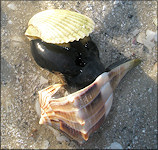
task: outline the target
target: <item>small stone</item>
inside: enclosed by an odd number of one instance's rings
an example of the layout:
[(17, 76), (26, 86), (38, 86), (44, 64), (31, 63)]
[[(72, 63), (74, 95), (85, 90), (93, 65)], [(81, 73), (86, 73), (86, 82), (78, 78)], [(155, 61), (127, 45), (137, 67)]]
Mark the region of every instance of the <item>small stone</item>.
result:
[(23, 44), (23, 40), (21, 36), (14, 36), (11, 38), (11, 42), (14, 47), (20, 46), (21, 44), (22, 42)]
[(42, 85), (48, 83), (48, 80), (46, 79), (42, 76), (40, 78), (40, 85)]
[(139, 43), (143, 44), (145, 39), (145, 35), (146, 36), (144, 32), (140, 32), (142, 33), (139, 33), (136, 39), (138, 43)]
[(152, 88), (149, 88), (148, 91), (150, 93), (152, 93)]
[(146, 33), (146, 40), (151, 41), (153, 41), (155, 37), (156, 34), (157, 33), (150, 30), (147, 30)]
[(143, 129), (142, 132), (145, 133), (145, 129)]
[(104, 12), (106, 9), (106, 5), (104, 5), (102, 9)]
[(117, 142), (113, 142), (109, 147), (106, 148), (108, 149), (123, 149), (122, 145)]
[(153, 20), (153, 22), (157, 27), (157, 18), (156, 16)]
[(36, 100), (35, 105), (35, 109), (39, 117), (41, 114), (41, 110), (40, 105), (38, 100)]
[(49, 145), (49, 141), (48, 140), (44, 140), (42, 143), (41, 149), (48, 149)]
[(150, 30), (147, 30), (146, 32), (146, 36), (144, 32), (141, 32), (137, 37), (137, 42), (143, 44), (150, 50), (152, 50), (153, 47), (155, 47), (155, 45), (154, 41), (157, 41), (157, 32), (154, 32)]
[(16, 10), (17, 8), (15, 4), (11, 3), (7, 5), (7, 7), (13, 10)]
[(10, 20), (7, 22), (10, 24), (14, 23)]
[(144, 40), (144, 46), (146, 46), (149, 50), (153, 50), (151, 49), (156, 45), (154, 43), (148, 40)]
[(128, 145), (127, 149), (131, 149), (130, 145), (129, 147)]
[(115, 0), (113, 4), (116, 5), (119, 3), (119, 0)]
[(154, 66), (152, 71), (156, 73), (157, 73), (157, 61), (154, 65)]

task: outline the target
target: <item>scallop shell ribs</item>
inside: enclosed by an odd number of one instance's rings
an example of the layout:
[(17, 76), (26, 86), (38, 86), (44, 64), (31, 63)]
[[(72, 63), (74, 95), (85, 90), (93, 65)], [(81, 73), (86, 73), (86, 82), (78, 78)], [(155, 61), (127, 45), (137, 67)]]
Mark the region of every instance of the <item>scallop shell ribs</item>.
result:
[(55, 44), (72, 42), (75, 41), (79, 41), (77, 40), (82, 39), (86, 36), (90, 36), (89, 35), (94, 29), (94, 24), (93, 20), (86, 16), (72, 11), (59, 9), (54, 9), (50, 10), (46, 10), (38, 13), (33, 16), (30, 20), (28, 24), (28, 28), (25, 33), (25, 34), (30, 40), (37, 39), (41, 39), (46, 42)]
[(103, 122), (105, 118), (108, 114), (110, 110), (112, 104), (113, 98), (113, 92), (115, 88), (116, 88), (120, 81), (129, 70), (134, 67), (140, 63), (140, 59), (134, 59), (123, 64), (115, 68), (108, 72), (105, 72), (98, 76), (95, 81), (86, 87), (82, 89), (67, 96), (59, 98), (54, 98), (55, 93), (61, 88), (62, 84), (56, 84), (48, 87), (40, 91), (39, 92), (39, 101), (41, 109), (41, 113), (40, 124), (54, 125), (78, 142), (83, 144), (83, 141), (87, 141), (91, 133), (97, 130)]

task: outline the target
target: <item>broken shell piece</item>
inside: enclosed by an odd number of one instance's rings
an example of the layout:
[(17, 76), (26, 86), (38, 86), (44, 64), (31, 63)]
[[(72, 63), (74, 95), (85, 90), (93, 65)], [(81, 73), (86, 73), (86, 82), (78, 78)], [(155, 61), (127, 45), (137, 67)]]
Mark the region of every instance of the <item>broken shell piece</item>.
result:
[(144, 41), (146, 36), (145, 32), (140, 32), (136, 39), (138, 43), (144, 44)]
[(157, 25), (157, 18), (156, 16), (153, 20), (153, 22), (155, 25), (156, 27)]
[(84, 140), (87, 141), (91, 133), (97, 130), (103, 122), (105, 118), (108, 114), (110, 110), (112, 104), (113, 98), (113, 92), (116, 87), (127, 72), (132, 68), (136, 66), (140, 63), (140, 59), (134, 59), (123, 64), (113, 69), (109, 72), (105, 72), (98, 76), (95, 81), (88, 86), (76, 92), (64, 97), (58, 98), (53, 98), (55, 94), (60, 88), (63, 85), (59, 84), (52, 85), (40, 91), (39, 92), (39, 101), (41, 109), (41, 115), (40, 124), (47, 124), (51, 126), (55, 126), (80, 143), (82, 143)]
[(48, 10), (38, 13), (31, 18), (28, 24), (28, 28), (25, 33), (25, 34), (30, 40), (35, 39), (41, 39), (46, 42), (55, 44), (72, 42), (76, 40), (77, 41), (80, 39), (82, 39), (87, 36), (92, 32), (94, 28), (94, 24), (93, 20), (82, 14), (67, 10), (55, 9), (51, 9), (53, 10)]
[(146, 33), (146, 39), (149, 41), (153, 41), (156, 35), (156, 32), (150, 31), (152, 30), (147, 30)]

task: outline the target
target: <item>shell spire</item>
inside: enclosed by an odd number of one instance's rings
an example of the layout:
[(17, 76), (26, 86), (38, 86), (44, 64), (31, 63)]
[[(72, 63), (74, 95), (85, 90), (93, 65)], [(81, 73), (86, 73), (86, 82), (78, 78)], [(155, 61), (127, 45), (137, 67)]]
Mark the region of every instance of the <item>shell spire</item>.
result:
[(80, 143), (87, 141), (91, 133), (97, 130), (105, 119), (109, 112), (112, 104), (113, 98), (113, 92), (115, 88), (116, 88), (120, 81), (128, 71), (132, 68), (136, 66), (140, 63), (140, 59), (134, 59), (123, 64), (115, 68), (108, 72), (105, 72), (98, 76), (95, 81), (88, 86), (82, 89), (67, 96), (59, 98), (53, 98), (54, 94), (60, 89), (61, 85), (53, 85), (43, 90), (39, 91), (39, 100), (41, 108), (41, 117), (40, 124), (45, 123), (58, 126), (58, 128)]
[(41, 39), (46, 42), (55, 44), (66, 43), (75, 41), (79, 41), (79, 39), (82, 39), (90, 34), (94, 29), (94, 21), (88, 17), (79, 13), (67, 10), (57, 9), (53, 9), (51, 10), (46, 10), (38, 13), (33, 16), (30, 20), (28, 24), (28, 27), (25, 33), (25, 35), (30, 39), (28, 40), (37, 39)]

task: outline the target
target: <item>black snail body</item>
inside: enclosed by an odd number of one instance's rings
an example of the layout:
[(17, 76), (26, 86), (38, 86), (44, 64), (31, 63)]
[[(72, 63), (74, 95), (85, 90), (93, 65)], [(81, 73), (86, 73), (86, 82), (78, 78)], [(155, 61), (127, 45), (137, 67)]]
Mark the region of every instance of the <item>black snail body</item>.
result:
[(64, 46), (47, 43), (39, 39), (33, 40), (31, 40), (31, 51), (34, 58), (37, 64), (42, 67), (50, 71), (50, 72), (55, 71), (60, 72), (64, 75), (66, 80), (69, 85), (80, 87), (82, 88), (93, 82), (99, 75), (105, 71), (105, 69), (99, 58), (99, 52), (96, 46), (92, 40), (89, 37), (82, 40), (72, 42), (71, 41), (67, 47)]

